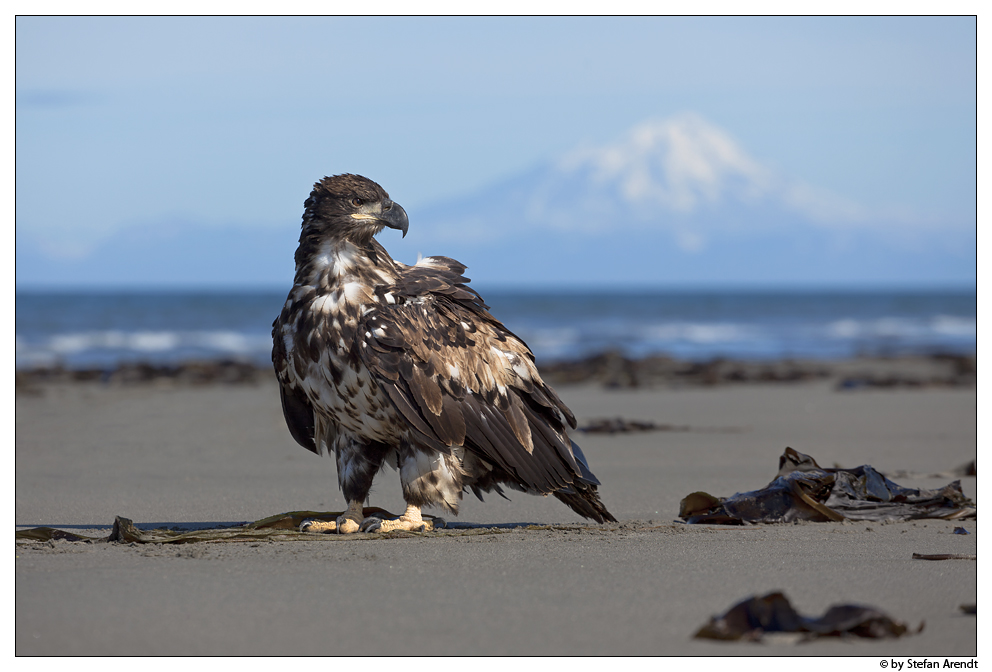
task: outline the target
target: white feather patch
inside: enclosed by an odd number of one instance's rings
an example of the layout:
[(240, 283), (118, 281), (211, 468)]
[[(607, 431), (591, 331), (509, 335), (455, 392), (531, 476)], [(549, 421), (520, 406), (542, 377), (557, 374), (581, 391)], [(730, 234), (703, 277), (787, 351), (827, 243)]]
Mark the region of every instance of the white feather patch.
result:
[(338, 308), (338, 303), (333, 293), (320, 296), (315, 299), (312, 304), (312, 310), (318, 313), (326, 314), (336, 312)]
[[(434, 500), (441, 499), (438, 503), (453, 509), (457, 508), (459, 489), (455, 478), (441, 454), (433, 454), (429, 455), (423, 452), (417, 451), (414, 455), (407, 457), (400, 466), (400, 477), (405, 490), (418, 491), (425, 499)], [(434, 473), (436, 483), (431, 483), (428, 475)]]
[(337, 250), (334, 256), (334, 270), (336, 275), (341, 276), (349, 270), (355, 265), (354, 250), (349, 247), (345, 247), (345, 248)]
[(356, 282), (348, 282), (343, 285), (344, 295), (347, 301), (352, 302), (362, 297), (365, 292), (365, 287), (362, 283)]

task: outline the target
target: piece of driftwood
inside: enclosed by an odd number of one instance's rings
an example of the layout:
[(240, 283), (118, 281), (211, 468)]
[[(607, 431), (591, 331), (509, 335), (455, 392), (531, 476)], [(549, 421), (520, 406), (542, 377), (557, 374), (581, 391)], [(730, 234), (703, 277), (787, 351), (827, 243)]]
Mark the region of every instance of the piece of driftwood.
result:
[(774, 592), (760, 597), (753, 596), (736, 604), (725, 613), (714, 617), (694, 634), (695, 638), (711, 639), (729, 641), (761, 641), (767, 633), (798, 633), (800, 641), (829, 637), (894, 638), (922, 632), (923, 622), (914, 631), (907, 625), (872, 607), (848, 604), (831, 606), (820, 618), (804, 617), (797, 612), (782, 592)]
[(932, 561), (951, 560), (977, 560), (977, 554), (927, 554), (913, 553), (912, 558), (916, 559)]
[(704, 492), (694, 492), (681, 501), (679, 516), (688, 523), (726, 524), (815, 522), (851, 520), (868, 521), (895, 521), (932, 518), (954, 520), (976, 517), (976, 507), (962, 492), (959, 480), (937, 490), (906, 488), (891, 481), (868, 465), (849, 469), (820, 467), (811, 456), (787, 448), (780, 458), (778, 476), (762, 489), (736, 494), (726, 498), (716, 497)]

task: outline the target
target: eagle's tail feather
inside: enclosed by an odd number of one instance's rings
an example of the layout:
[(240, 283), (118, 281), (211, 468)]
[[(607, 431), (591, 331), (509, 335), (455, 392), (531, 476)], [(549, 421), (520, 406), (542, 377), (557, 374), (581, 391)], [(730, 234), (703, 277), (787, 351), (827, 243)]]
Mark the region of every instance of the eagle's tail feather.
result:
[(581, 516), (594, 520), (599, 523), (610, 522), (618, 522), (606, 508), (600, 499), (595, 485), (587, 485), (580, 482), (571, 487), (553, 492), (555, 497)]

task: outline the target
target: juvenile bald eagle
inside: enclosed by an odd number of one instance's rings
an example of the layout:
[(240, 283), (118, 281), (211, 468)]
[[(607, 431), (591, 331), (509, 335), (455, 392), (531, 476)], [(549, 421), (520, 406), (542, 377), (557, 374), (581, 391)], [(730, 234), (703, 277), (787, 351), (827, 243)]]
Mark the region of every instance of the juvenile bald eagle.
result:
[[(552, 494), (582, 516), (601, 522), (615, 520), (599, 499), (596, 480), (578, 446), (570, 440), (565, 424), (575, 427), (573, 414), (541, 379), (528, 346), (488, 312), (488, 307), (462, 274), (466, 267), (447, 257), (427, 257), (412, 267), (393, 260), (374, 236), (387, 227), (407, 233), (408, 215), (377, 183), (350, 173), (317, 181), (305, 205), (293, 287), (273, 328), (273, 361), (279, 382), (284, 416), (294, 440), (317, 454), (334, 453), (340, 487), (350, 506), (334, 523), (304, 522), (304, 529), (340, 532), (431, 529), (431, 523), (422, 519), (421, 507), (435, 506), (456, 514), (464, 489), (503, 494), (501, 486), (541, 495)], [(363, 519), (363, 507), (376, 474), (386, 463), (398, 469), (407, 510), (398, 520)]]

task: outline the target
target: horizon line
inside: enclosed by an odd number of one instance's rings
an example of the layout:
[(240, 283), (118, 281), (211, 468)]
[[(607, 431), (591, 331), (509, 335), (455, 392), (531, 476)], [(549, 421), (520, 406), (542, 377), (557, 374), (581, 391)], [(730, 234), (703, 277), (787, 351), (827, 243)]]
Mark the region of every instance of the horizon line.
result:
[[(753, 293), (760, 292), (791, 293), (826, 292), (857, 293), (885, 292), (908, 293), (938, 293), (949, 292), (977, 294), (977, 282), (867, 282), (863, 283), (841, 282), (783, 282), (779, 283), (739, 281), (727, 282), (668, 283), (636, 283), (626, 282), (587, 284), (574, 283), (567, 285), (548, 283), (470, 283), (473, 288), (485, 293), (586, 294), (621, 292), (625, 294), (718, 292), (725, 293)], [(113, 283), (107, 284), (77, 285), (67, 289), (64, 284), (15, 284), (15, 294), (36, 294), (58, 293), (63, 295), (149, 293), (192, 293), (211, 294), (289, 292), (288, 284), (224, 285), (205, 283), (167, 283), (142, 285)]]

